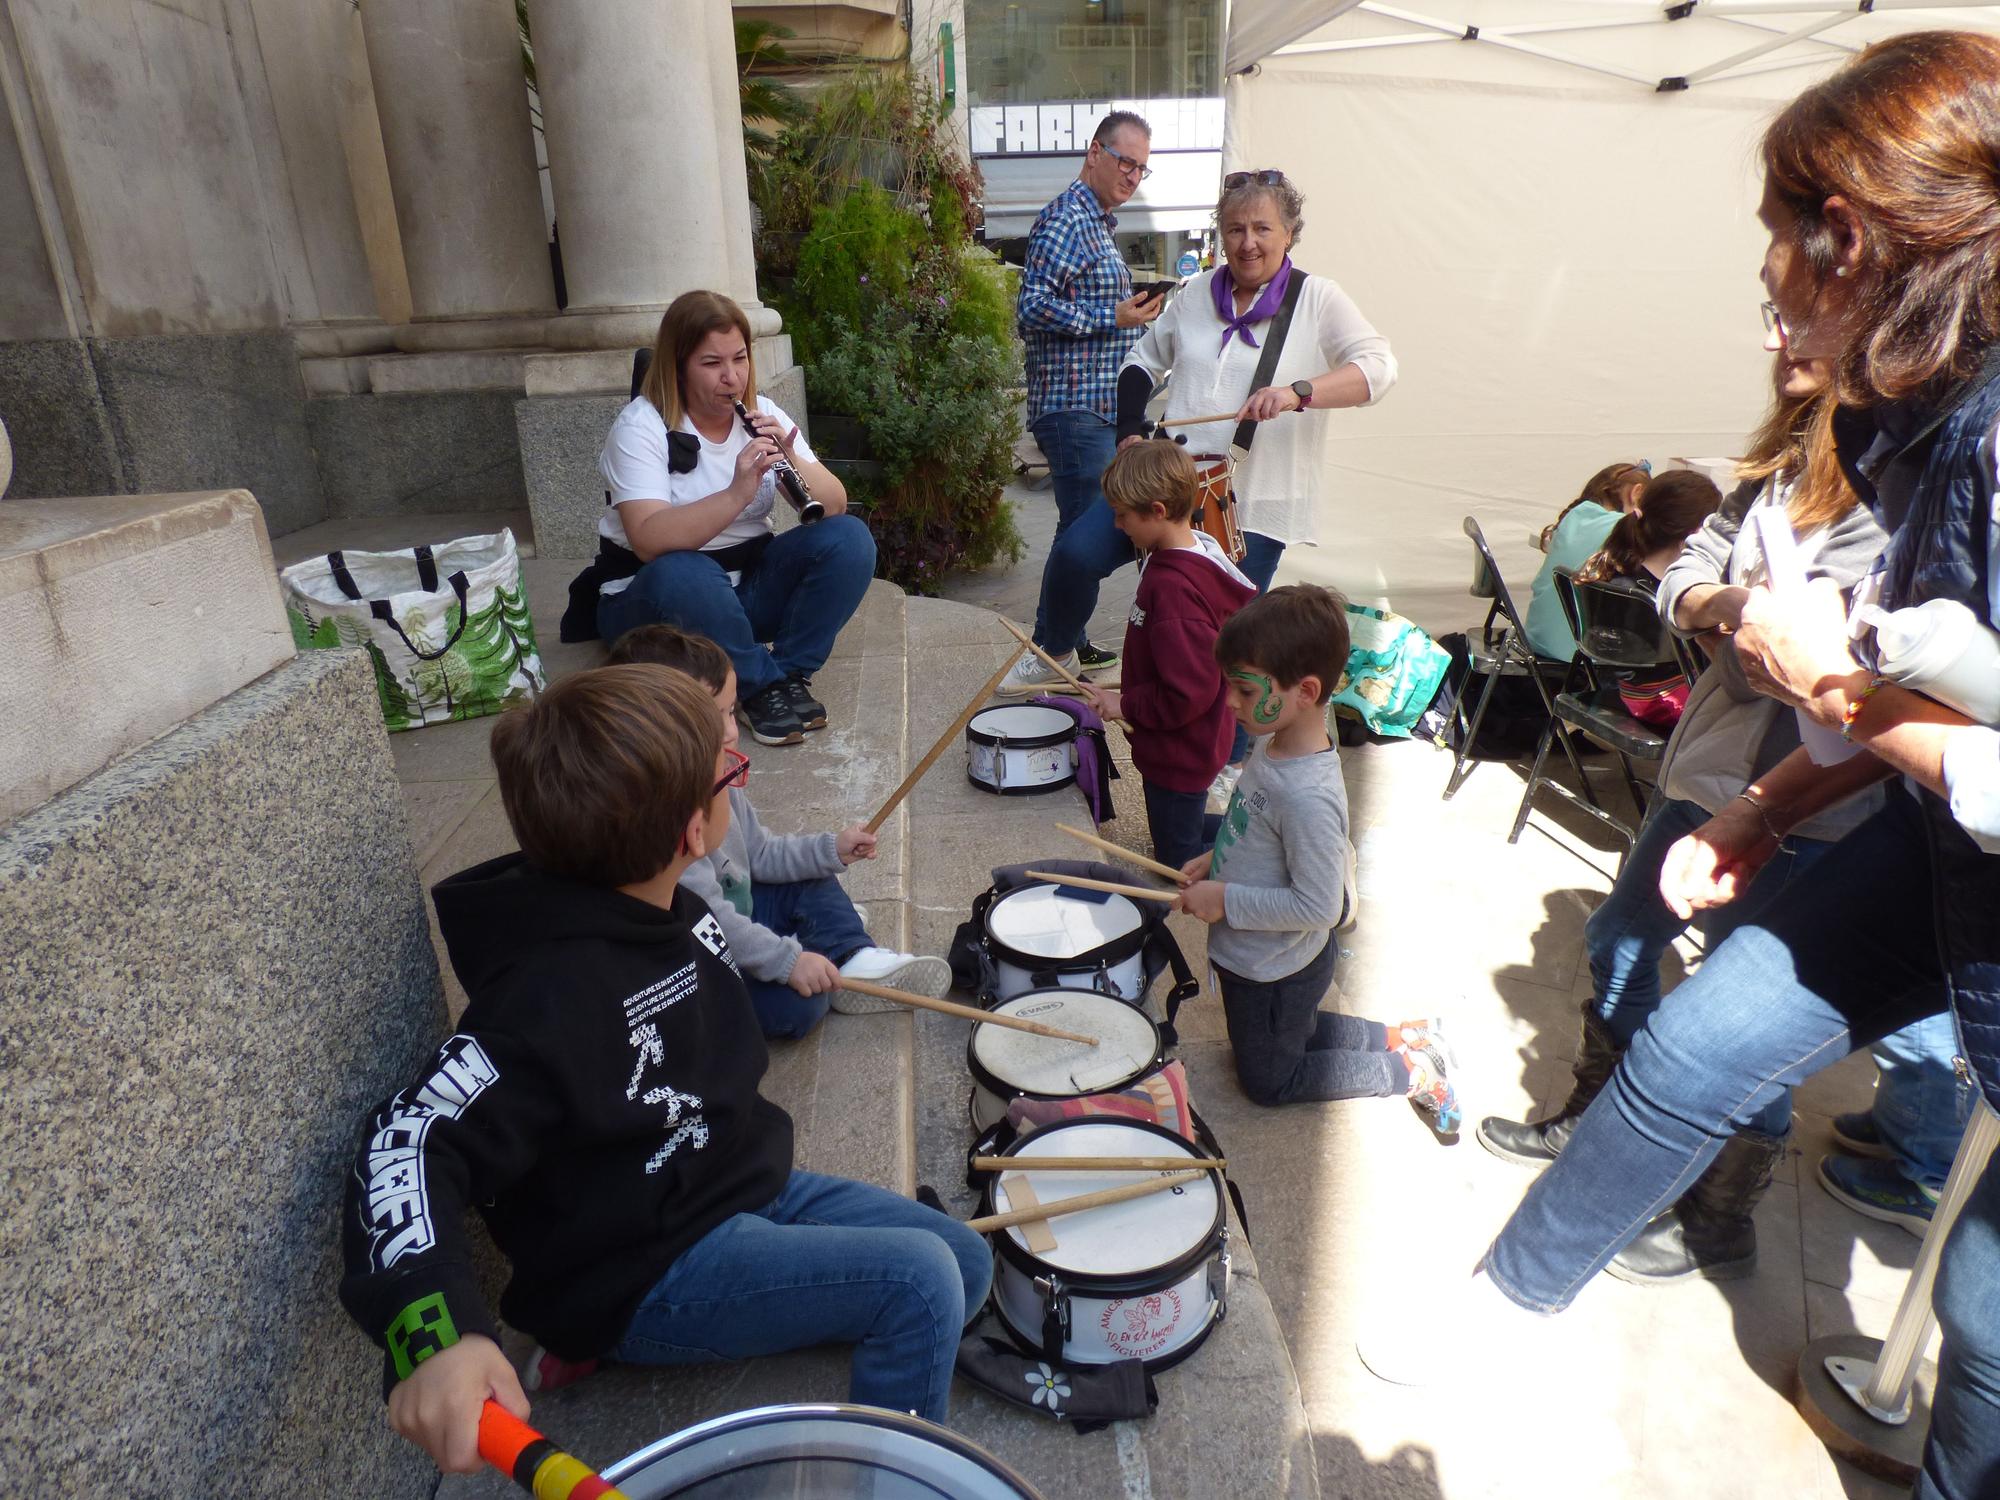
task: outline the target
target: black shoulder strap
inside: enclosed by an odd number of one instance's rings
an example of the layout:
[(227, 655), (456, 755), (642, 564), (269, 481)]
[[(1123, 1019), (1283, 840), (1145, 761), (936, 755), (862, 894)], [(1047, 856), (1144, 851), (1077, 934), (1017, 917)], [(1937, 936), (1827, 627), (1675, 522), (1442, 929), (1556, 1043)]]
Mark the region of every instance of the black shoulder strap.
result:
[[(1249, 394), (1264, 389), (1271, 381), (1307, 277), (1306, 273), (1294, 267), (1281, 307), (1269, 323)], [(1246, 420), (1238, 425), (1233, 440), (1233, 446), (1247, 453), (1251, 446), (1258, 423)]]

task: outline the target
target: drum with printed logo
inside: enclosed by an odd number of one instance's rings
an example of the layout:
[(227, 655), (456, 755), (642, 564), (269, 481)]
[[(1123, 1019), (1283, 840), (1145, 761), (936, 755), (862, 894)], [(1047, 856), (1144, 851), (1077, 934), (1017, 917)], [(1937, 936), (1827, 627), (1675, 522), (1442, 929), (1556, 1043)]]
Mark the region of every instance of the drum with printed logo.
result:
[(1102, 990), (1133, 1004), (1143, 1003), (1146, 985), (1144, 963), (1145, 925), (1137, 905), (1122, 895), (1047, 884), (1021, 886), (992, 902), (984, 917), (984, 943), (996, 969), (995, 991), (1003, 1000), (1032, 989), (1058, 986)]
[(981, 788), (1004, 796), (1049, 793), (1075, 783), (1079, 721), (1071, 711), (1050, 705), (1018, 704), (983, 709), (970, 720), (965, 731), (969, 781)]
[(604, 1470), (602, 1476), (631, 1500), (767, 1500), (771, 1497), (812, 1497), (816, 1500), (1041, 1500), (1037, 1492), (1011, 1468), (951, 1430), (916, 1417), (871, 1407), (836, 1404), (761, 1407), (711, 1420), (664, 1439)]
[(993, 1012), (1099, 1038), (1099, 1046), (1089, 1050), (1071, 1042), (996, 1026), (974, 1026), (967, 1047), (968, 1068), (974, 1081), (968, 1108), (975, 1131), (983, 1132), (1005, 1118), (1014, 1099), (1060, 1100), (1125, 1089), (1161, 1069), (1164, 1050), (1159, 1028), (1149, 1017), (1117, 997), (1092, 991), (1060, 987), (1031, 990), (997, 1003)]
[[(1155, 1372), (1191, 1355), (1225, 1314), (1230, 1266), (1224, 1185), (1218, 1172), (1206, 1177), (1163, 1192), (1001, 1230), (996, 1235), (994, 1304), (1008, 1332), (1022, 1348), (1054, 1363), (1099, 1364), (1140, 1357)], [(1039, 1157), (1153, 1156), (1196, 1158), (1198, 1151), (1177, 1133), (1149, 1123), (1086, 1118), (1051, 1123), (1018, 1140), (1005, 1154), (1026, 1164)], [(993, 1174), (980, 1213), (1019, 1208), (1008, 1187), (1026, 1175), (1041, 1205), (1133, 1183), (1142, 1173), (1080, 1171)]]

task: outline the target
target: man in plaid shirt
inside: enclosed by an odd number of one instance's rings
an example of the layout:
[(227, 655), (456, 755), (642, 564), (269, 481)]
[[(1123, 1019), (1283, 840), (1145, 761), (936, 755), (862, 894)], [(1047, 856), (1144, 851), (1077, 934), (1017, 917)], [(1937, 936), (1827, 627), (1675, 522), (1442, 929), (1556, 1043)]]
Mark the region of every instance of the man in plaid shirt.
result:
[[(1076, 182), (1045, 206), (1031, 229), (1016, 315), (1027, 355), (1028, 426), (1048, 460), (1058, 512), (1056, 536), (1102, 498), (1099, 481), (1115, 450), (1116, 383), (1120, 367), (1143, 327), (1163, 311), (1165, 298), (1132, 295), (1131, 276), (1113, 241), (1114, 210), (1125, 203), (1149, 173), (1150, 127), (1137, 114), (1115, 110), (1098, 125)], [(1079, 652), (1083, 668), (1110, 666), (1118, 657), (1083, 640), (1051, 641), (1045, 637), (1046, 604), (1038, 611), (1034, 640), (1059, 660)], [(1028, 654), (997, 690), (1003, 695), (1024, 696), (1044, 692), (1059, 679)]]

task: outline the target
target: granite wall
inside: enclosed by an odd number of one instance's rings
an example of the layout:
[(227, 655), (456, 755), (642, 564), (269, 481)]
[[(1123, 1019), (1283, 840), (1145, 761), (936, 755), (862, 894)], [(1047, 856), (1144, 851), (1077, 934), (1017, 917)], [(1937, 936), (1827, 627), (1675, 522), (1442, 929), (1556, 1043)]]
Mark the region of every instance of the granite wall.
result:
[[(330, 517), (512, 510), (526, 506), (521, 453), (512, 415), (517, 395), (507, 391), (475, 390), (430, 393), (337, 395), (312, 398), (304, 407)], [(274, 525), (274, 534), (293, 529)]]
[(39, 1493), (120, 1493), (163, 1499), (212, 1495), (428, 1497), (437, 1481), (427, 1460), (387, 1432), (379, 1397), (379, 1356), (338, 1308), (338, 1208), (363, 1111), (406, 1079), (442, 1032), (443, 1005), (402, 804), (365, 656), (311, 651), (253, 683), (0, 831), (0, 1173), (10, 1200), (0, 1224), (0, 1446), (11, 1473)]

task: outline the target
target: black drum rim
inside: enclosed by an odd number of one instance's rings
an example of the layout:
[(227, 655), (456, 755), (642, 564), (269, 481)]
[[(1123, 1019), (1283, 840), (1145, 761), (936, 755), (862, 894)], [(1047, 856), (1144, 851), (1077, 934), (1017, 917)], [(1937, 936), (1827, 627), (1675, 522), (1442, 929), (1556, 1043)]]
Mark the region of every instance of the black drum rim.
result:
[(1000, 1012), (1002, 1007), (1031, 996), (1068, 990), (1072, 993), (1101, 995), (1135, 1014), (1147, 1024), (1153, 1042), (1152, 1060), (1128, 1078), (1084, 1093), (1044, 1093), (1019, 1087), (1000, 1079), (981, 1063), (976, 1053), (977, 1025), (971, 1027), (966, 1046), (967, 1068), (976, 1085), (1001, 1102), (1003, 1108), (1017, 1098), (1048, 1102), (1087, 1097), (1093, 1094), (1124, 1090), (1162, 1070), (1170, 1060), (1166, 1055), (1166, 1045), (1157, 1023), (1141, 1009), (1121, 997), (1106, 991), (1057, 986), (1040, 987), (1010, 996), (986, 1008), (990, 1012)]
[[(1141, 1360), (1148, 1374), (1164, 1373), (1193, 1355), (1226, 1317), (1226, 1305), (1219, 1301), (1211, 1301), (1204, 1324), (1188, 1341), (1169, 1353)], [(1006, 1309), (996, 1296), (993, 1303), (995, 1315), (1010, 1341), (1026, 1356), (1045, 1360), (1046, 1352), (1030, 1333), (1016, 1328), (1008, 1316)], [(1067, 1361), (1072, 1367), (1099, 1368), (1111, 1362), (1078, 1360)], [(1074, 1284), (1065, 1282), (1066, 1290)]]
[(979, 711), (983, 713), (1014, 707), (1027, 707), (1062, 714), (1069, 720), (1067, 727), (1041, 735), (1020, 736), (988, 734), (976, 728), (978, 714), (967, 724), (966, 736), (969, 741), (985, 746), (1027, 750), (1051, 748), (1066, 743), (1073, 743), (1080, 731), (1081, 721), (1074, 711), (1057, 705), (1025, 703), (1014, 705), (1001, 704)]
[(1003, 962), (1032, 974), (1092, 973), (1101, 968), (1110, 968), (1142, 953), (1148, 937), (1148, 928), (1142, 913), (1139, 925), (1129, 933), (1109, 940), (1084, 954), (1061, 959), (1029, 954), (1014, 948), (995, 935), (992, 924), (993, 913), (1014, 895), (1043, 887), (1054, 889), (1063, 882), (1035, 880), (1018, 885), (993, 901), (981, 919), (982, 936), (989, 952), (996, 962)]
[(1066, 776), (1059, 780), (1030, 785), (997, 787), (974, 774), (968, 765), (967, 779), (974, 786), (992, 795), (1007, 796), (1033, 796), (1058, 791), (1075, 784), (1076, 776), (1073, 768)]

